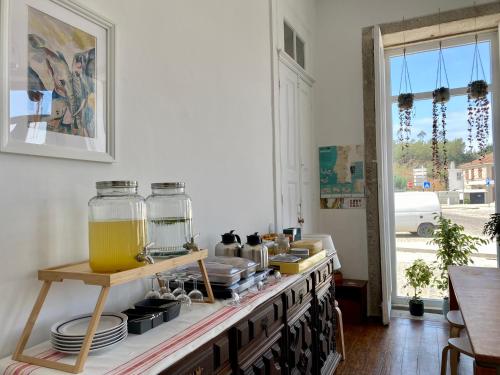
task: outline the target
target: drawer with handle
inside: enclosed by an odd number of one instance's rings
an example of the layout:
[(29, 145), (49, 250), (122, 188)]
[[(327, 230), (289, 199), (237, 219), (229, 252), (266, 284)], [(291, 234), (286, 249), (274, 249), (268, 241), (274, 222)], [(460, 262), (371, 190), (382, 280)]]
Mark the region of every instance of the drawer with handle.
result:
[(309, 277), (305, 278), (292, 285), (289, 289), (285, 291), (285, 296), (286, 306), (287, 310), (294, 310), (299, 308), (310, 301), (311, 297), (312, 285), (312, 279)]
[(246, 346), (251, 344), (255, 341), (262, 338), (268, 338), (281, 328), (283, 317), (283, 303), (281, 298), (276, 298), (272, 303), (263, 308), (256, 311), (243, 321), (234, 327), (234, 333), (236, 337), (236, 346), (238, 351), (243, 350)]

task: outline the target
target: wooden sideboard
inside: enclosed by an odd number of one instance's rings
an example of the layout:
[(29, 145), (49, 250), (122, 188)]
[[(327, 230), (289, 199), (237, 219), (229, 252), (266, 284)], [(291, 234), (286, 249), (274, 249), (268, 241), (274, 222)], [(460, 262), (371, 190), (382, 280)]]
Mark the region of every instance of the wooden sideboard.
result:
[(300, 279), (278, 295), (257, 307), (251, 314), (162, 372), (166, 375), (202, 375), (219, 374), (264, 375), (285, 374), (296, 375), (301, 374), (322, 375), (333, 374), (340, 360), (340, 354), (336, 352), (336, 326), (334, 310), (335, 288), (333, 281), (333, 262), (330, 256), (303, 274)]

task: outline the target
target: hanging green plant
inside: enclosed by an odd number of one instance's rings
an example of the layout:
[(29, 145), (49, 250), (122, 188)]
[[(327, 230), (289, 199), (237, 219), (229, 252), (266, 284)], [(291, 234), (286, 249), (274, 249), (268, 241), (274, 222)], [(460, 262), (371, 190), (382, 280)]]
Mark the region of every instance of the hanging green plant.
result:
[[(447, 185), (448, 177), (447, 141), (446, 134), (447, 134), (446, 123), (447, 118), (446, 114), (447, 108), (446, 104), (450, 99), (450, 94), (449, 83), (446, 70), (444, 58), (442, 51), (442, 45), (440, 41), (439, 48), (436, 81), (436, 88), (433, 92), (433, 111), (432, 140), (431, 139), (432, 150), (433, 176), (439, 178)], [(445, 80), (446, 86), (443, 86), (443, 77)]]
[[(485, 75), (478, 46), (478, 39), (476, 35), (471, 78), (467, 91), (468, 97), (467, 119), (468, 123), (468, 140), (470, 152), (474, 150), (474, 139), (476, 139), (480, 159), (483, 159), (486, 154), (486, 149), (489, 136), (489, 128), (488, 128), (490, 104), (488, 98), (488, 85), (485, 79)], [(479, 79), (479, 69), (481, 69), (483, 79)], [(477, 80), (473, 80), (475, 74)], [(473, 135), (475, 129), (475, 137)]]
[[(405, 159), (409, 145), (411, 134), (411, 120), (413, 116), (414, 102), (414, 95), (412, 92), (409, 72), (406, 57), (406, 50), (404, 47), (403, 54), (403, 59), (398, 99), (399, 119), (398, 141), (401, 145), (403, 152), (403, 156)], [(402, 92), (403, 84), (406, 91)]]

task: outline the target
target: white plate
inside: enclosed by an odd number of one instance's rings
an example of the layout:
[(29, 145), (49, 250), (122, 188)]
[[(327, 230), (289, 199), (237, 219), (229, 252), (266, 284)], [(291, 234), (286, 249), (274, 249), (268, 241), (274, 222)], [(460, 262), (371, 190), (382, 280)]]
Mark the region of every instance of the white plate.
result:
[[(104, 340), (117, 335), (126, 330), (127, 330), (127, 325), (125, 324), (121, 326), (112, 331), (106, 332), (107, 333), (102, 333), (99, 335), (94, 335), (94, 337), (93, 341), (100, 340)], [(83, 342), (84, 339), (85, 341), (85, 336), (67, 336), (57, 335), (54, 333), (52, 333), (51, 336), (54, 340), (71, 342)]]
[[(127, 323), (125, 322), (121, 325), (110, 331), (105, 332), (97, 334), (97, 332), (94, 336), (94, 339), (100, 339), (105, 338), (122, 331), (123, 330), (127, 327)], [(51, 331), (51, 336), (58, 339), (70, 341), (83, 341), (85, 337), (85, 335), (79, 336), (68, 336), (59, 334), (52, 332)]]
[[(92, 345), (89, 351), (89, 352), (93, 352), (113, 346), (120, 342), (124, 341), (127, 337), (127, 333), (126, 333), (121, 336), (110, 342), (105, 344), (101, 344), (93, 346)], [(52, 347), (56, 350), (64, 353), (75, 354), (79, 353), (81, 348), (80, 346), (76, 347), (72, 347), (57, 345), (53, 343), (52, 342)]]
[[(60, 337), (85, 337), (90, 319), (91, 321), (92, 314), (84, 314), (82, 315), (76, 316), (64, 321), (56, 322), (51, 328), (52, 333)], [(118, 329), (127, 322), (128, 317), (124, 314), (120, 313), (109, 313), (107, 312), (102, 314), (96, 330), (96, 335), (101, 336), (106, 333), (109, 333)]]
[[(121, 336), (126, 332), (127, 332), (127, 327), (125, 327), (121, 330), (116, 332), (111, 335), (102, 337), (94, 338), (91, 345), (96, 345), (113, 340)], [(79, 340), (67, 340), (52, 336), (51, 338), (51, 342), (63, 346), (80, 346), (82, 345), (84, 340), (83, 339)]]
[[(126, 332), (116, 337), (105, 342), (94, 344), (91, 345), (91, 349), (96, 349), (114, 344), (116, 342), (120, 341), (129, 334)], [(79, 351), (81, 347), (81, 344), (77, 345), (70, 345), (62, 344), (51, 342), (51, 343), (54, 348), (66, 350), (71, 351)]]

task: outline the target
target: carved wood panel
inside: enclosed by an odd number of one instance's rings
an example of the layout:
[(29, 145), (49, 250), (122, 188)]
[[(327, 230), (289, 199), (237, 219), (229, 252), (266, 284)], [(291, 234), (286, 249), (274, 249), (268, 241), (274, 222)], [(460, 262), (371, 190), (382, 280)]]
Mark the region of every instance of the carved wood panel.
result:
[(290, 374), (295, 375), (299, 375), (312, 374), (313, 366), (313, 346), (314, 344), (312, 330), (312, 306), (309, 304), (307, 309), (301, 315), (299, 312), (299, 318), (293, 323), (287, 326), (288, 332), (288, 343), (289, 347), (288, 352), (288, 365), (290, 370)]
[(282, 360), (282, 353), (281, 349), (282, 343), (281, 337), (278, 341), (274, 341), (274, 343), (260, 354), (252, 357), (250, 361), (246, 361), (246, 363), (238, 367), (237, 373), (241, 375), (283, 375)]
[(330, 286), (330, 287), (324, 289), (318, 296), (318, 303), (317, 307), (318, 311), (318, 316), (316, 329), (317, 329), (319, 349), (318, 352), (319, 368), (322, 368), (327, 360), (328, 356), (336, 350), (335, 338), (336, 322), (334, 299), (334, 288)]

